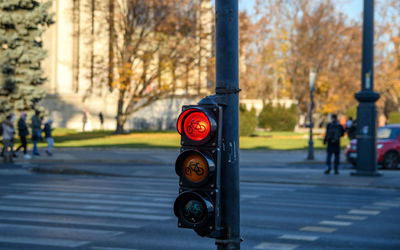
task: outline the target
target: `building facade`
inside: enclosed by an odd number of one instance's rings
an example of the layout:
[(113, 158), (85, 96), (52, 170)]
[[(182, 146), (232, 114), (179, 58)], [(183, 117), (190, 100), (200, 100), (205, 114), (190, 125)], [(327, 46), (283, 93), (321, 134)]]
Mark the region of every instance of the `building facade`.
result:
[[(55, 14), (55, 22), (44, 35), (43, 42), (48, 51), (48, 56), (42, 65), (45, 71), (45, 76), (48, 80), (45, 85), (48, 95), (41, 103), (45, 108), (49, 116), (54, 120), (55, 126), (81, 130), (106, 129), (116, 129), (116, 115), (118, 100), (118, 90), (112, 90), (107, 82), (111, 74), (115, 79), (119, 70), (114, 59), (108, 55), (116, 52), (111, 49), (109, 41), (110, 33), (109, 28), (110, 22), (104, 22), (104, 10), (110, 8), (112, 0), (53, 0), (52, 10)], [(212, 87), (207, 76), (207, 67), (212, 55), (213, 10), (209, 1), (201, 1), (201, 7), (195, 14), (196, 25), (202, 26), (203, 36), (196, 37), (196, 46), (190, 49), (197, 51), (190, 69), (178, 68), (177, 71), (186, 71), (186, 76), (175, 81), (173, 93), (166, 98), (161, 99), (131, 115), (125, 125), (125, 129), (174, 129), (176, 118), (183, 104), (195, 104), (201, 96), (209, 94)], [(159, 84), (164, 81), (171, 85), (171, 74), (166, 73), (154, 81), (154, 85)], [(103, 114), (104, 124), (100, 127), (99, 112)], [(156, 67), (158, 61), (154, 60), (150, 63), (151, 67)], [(143, 70), (138, 68), (132, 68), (132, 70)], [(151, 89), (153, 82), (147, 87)], [(116, 35), (118, 43), (120, 38)], [(108, 65), (112, 65), (110, 71)], [(123, 0), (113, 2), (123, 2)]]

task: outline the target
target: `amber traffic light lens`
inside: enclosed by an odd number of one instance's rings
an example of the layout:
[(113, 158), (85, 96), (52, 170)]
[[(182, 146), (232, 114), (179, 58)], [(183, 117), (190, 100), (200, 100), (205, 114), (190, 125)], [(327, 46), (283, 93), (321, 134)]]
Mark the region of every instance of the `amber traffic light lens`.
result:
[(185, 178), (190, 181), (193, 182), (200, 182), (206, 179), (207, 178), (209, 169), (208, 164), (205, 158), (201, 155), (197, 153), (191, 153), (187, 155), (187, 157), (183, 160), (182, 169), (183, 167), (182, 172)]
[(211, 125), (209, 120), (207, 116), (202, 112), (193, 112), (186, 116), (186, 117), (184, 121), (184, 131), (187, 137), (192, 140), (197, 141), (201, 141), (205, 139), (209, 134)]

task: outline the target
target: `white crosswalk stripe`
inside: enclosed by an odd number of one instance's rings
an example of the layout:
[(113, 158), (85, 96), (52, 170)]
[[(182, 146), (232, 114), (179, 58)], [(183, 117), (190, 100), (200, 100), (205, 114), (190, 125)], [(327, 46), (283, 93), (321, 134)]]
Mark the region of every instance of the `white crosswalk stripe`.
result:
[[(163, 189), (153, 190), (145, 187), (139, 188), (136, 182), (133, 188), (129, 187), (129, 182), (121, 182), (117, 181), (115, 185), (112, 181), (108, 180), (106, 185), (76, 185), (76, 181), (67, 182), (30, 184), (26, 183), (14, 183), (6, 188), (17, 192), (0, 197), (0, 245), (30, 245), (34, 246), (79, 248), (88, 245), (94, 240), (119, 237), (128, 231), (140, 229), (150, 223), (164, 221), (172, 219), (172, 209), (174, 198), (177, 194)], [(116, 247), (105, 247), (97, 244), (90, 249), (125, 249)]]

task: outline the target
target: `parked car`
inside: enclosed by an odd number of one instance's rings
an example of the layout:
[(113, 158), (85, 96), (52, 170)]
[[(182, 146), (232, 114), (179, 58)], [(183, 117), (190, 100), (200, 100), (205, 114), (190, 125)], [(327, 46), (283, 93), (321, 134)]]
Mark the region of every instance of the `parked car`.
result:
[[(397, 168), (399, 164), (400, 160), (400, 124), (392, 124), (382, 127), (380, 127), (377, 132), (377, 156), (378, 164), (382, 165), (383, 168)], [(345, 151), (346, 160), (355, 166), (356, 166), (357, 150), (357, 140), (351, 140)]]

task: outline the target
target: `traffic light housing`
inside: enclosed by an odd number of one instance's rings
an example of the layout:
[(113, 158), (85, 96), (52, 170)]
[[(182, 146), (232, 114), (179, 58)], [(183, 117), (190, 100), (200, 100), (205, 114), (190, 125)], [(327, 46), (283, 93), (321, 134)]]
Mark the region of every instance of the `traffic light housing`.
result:
[(178, 219), (178, 226), (184, 228), (190, 228), (200, 235), (215, 238), (221, 237), (222, 233), (220, 214), (220, 174), (221, 168), (220, 164), (221, 150), (222, 106), (215, 104), (201, 104), (199, 105), (187, 105), (182, 107), (182, 112), (177, 121), (177, 129), (181, 136), (181, 149), (175, 165), (175, 170), (179, 178), (179, 194), (174, 203), (174, 212)]

